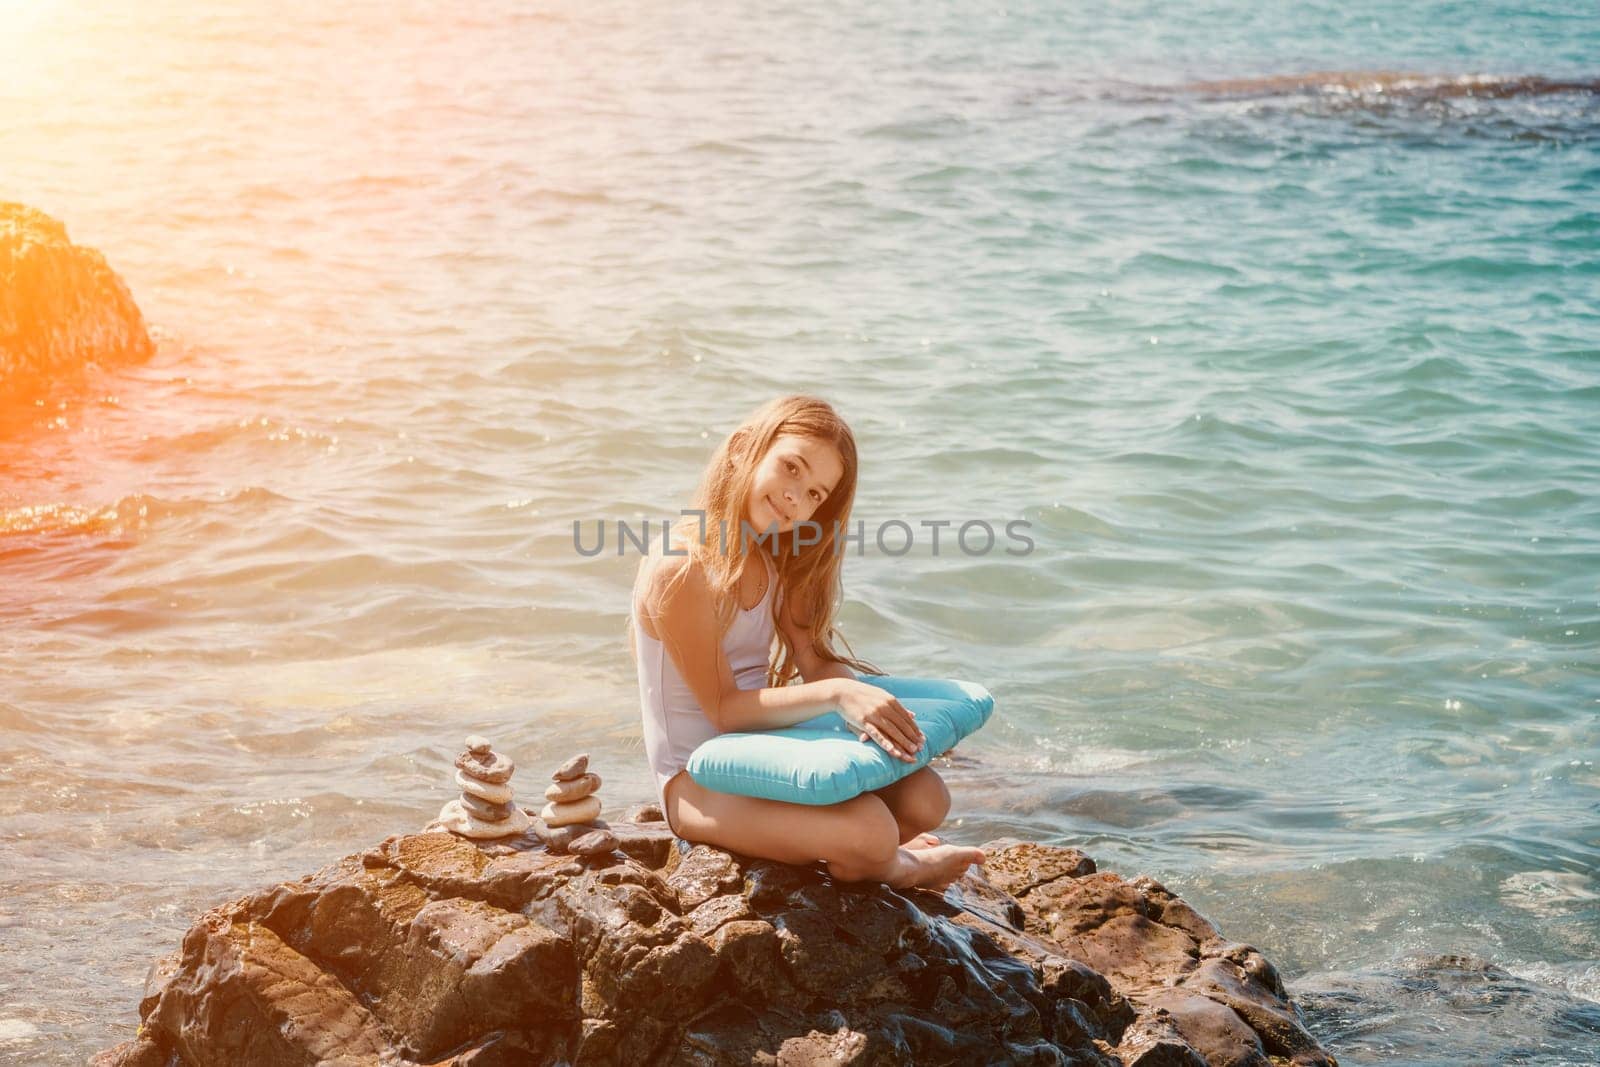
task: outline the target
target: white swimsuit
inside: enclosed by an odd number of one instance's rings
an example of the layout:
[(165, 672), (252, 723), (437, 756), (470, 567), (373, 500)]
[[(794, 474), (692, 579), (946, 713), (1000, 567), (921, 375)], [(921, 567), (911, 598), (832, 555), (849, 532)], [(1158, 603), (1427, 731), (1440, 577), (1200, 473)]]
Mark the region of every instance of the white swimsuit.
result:
[[(656, 780), (657, 798), (665, 814), (665, 784), (676, 774), (684, 769), (694, 749), (720, 732), (705, 714), (661, 641), (647, 633), (639, 623), (640, 599), (636, 593), (629, 615), (634, 634), (645, 751)], [(739, 690), (765, 688), (775, 628), (768, 606), (778, 588), (777, 568), (759, 551), (754, 552), (768, 568), (768, 588), (758, 604), (747, 610), (739, 608), (721, 644)]]

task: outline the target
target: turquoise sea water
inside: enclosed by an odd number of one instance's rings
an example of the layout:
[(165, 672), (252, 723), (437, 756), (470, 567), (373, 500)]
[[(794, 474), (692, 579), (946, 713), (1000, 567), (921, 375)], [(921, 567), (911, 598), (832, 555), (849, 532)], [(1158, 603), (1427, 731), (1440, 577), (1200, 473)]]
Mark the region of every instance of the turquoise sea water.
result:
[[(1464, 75), (1595, 79), (1600, 27), (1592, 6), (1131, 4), (1064, 12), (1053, 5), (663, 5), (177, 4), (112, 15), (70, 3), (0, 8), (0, 195), (50, 211), (122, 272), (162, 341), (150, 366), (92, 376), (4, 423), (0, 461), (0, 1058), (64, 1064), (131, 1035), (145, 967), (206, 907), (424, 823), (449, 796), (450, 761), (465, 732), (489, 733), (528, 774), (589, 749), (610, 810), (651, 796), (623, 627), (634, 558), (585, 559), (571, 549), (573, 520), (665, 518), (685, 503), (714, 440), (770, 395), (803, 389), (830, 397), (856, 429), (864, 461), (856, 514), (868, 523), (1027, 519), (1037, 546), (1028, 557), (868, 553), (846, 562), (843, 625), (855, 649), (894, 673), (969, 677), (997, 695), (996, 716), (948, 769), (955, 841), (1015, 835), (1080, 846), (1109, 870), (1152, 874), (1279, 964), (1319, 1038), (1346, 1064), (1588, 1064), (1600, 1059), (1600, 432), (1600, 98), (1589, 92), (1460, 96)], [(1213, 94), (1188, 83), (1334, 70), (1418, 72), (1432, 87)]]

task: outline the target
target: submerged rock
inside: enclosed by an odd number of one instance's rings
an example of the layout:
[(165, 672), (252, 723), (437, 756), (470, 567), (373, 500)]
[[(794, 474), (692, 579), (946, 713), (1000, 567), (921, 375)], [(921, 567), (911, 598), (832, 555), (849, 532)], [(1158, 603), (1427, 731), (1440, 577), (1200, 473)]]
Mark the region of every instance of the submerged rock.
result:
[(71, 243), (62, 223), (37, 210), (15, 202), (0, 202), (0, 401), (35, 393), (91, 364), (106, 366), (142, 361), (155, 351), (141, 314), (125, 284), (97, 250)]
[(589, 857), (551, 854), (532, 835), (483, 845), (440, 832), (396, 836), (293, 883), (283, 883), (206, 912), (184, 937), (181, 951), (152, 967), (137, 1037), (94, 1058), (99, 1067), (338, 1064), (836, 1064), (1333, 1065), (1305, 1028), (1272, 966), (1255, 949), (1228, 941), (1205, 919), (1154, 881), (1103, 873), (1079, 851), (1006, 839), (986, 844), (987, 866), (971, 869), (944, 894), (832, 880), (823, 868), (773, 863), (675, 839), (662, 821), (609, 824), (616, 850)]
[(1538, 76), (1475, 75), (1467, 74), (1447, 75), (1386, 71), (1325, 71), (1317, 72), (1189, 83), (1186, 89), (1208, 95), (1255, 97), (1307, 92), (1337, 93), (1350, 95), (1373, 94), (1431, 100), (1462, 98), (1506, 99), (1564, 94), (1600, 95), (1600, 79), (1556, 79)]

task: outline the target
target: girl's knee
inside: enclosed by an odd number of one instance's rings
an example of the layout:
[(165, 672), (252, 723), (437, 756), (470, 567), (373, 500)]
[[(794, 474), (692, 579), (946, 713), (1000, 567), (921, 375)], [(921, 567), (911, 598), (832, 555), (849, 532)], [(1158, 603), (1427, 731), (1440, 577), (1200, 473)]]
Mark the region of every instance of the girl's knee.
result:
[(938, 817), (941, 821), (948, 813), (951, 806), (952, 800), (948, 787), (941, 777), (936, 772), (931, 775), (933, 786), (933, 801)]
[(948, 788), (939, 775), (930, 769), (925, 768), (917, 776), (915, 787), (907, 793), (904, 816), (930, 829), (941, 824), (950, 810), (951, 798)]

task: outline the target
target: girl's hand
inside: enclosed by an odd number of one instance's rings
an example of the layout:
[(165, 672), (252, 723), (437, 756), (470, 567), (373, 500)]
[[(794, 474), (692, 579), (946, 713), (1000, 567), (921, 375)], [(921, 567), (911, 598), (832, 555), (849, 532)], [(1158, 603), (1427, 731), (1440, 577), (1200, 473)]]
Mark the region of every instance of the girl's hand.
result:
[(837, 699), (840, 714), (864, 743), (870, 737), (891, 754), (908, 762), (913, 762), (926, 741), (911, 712), (886, 690), (858, 680), (840, 679), (840, 691)]

